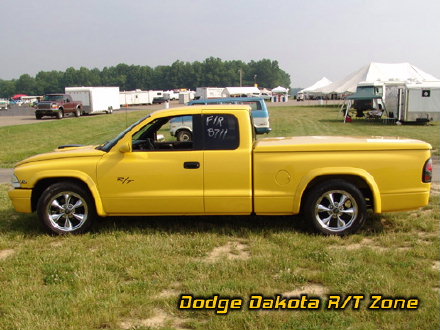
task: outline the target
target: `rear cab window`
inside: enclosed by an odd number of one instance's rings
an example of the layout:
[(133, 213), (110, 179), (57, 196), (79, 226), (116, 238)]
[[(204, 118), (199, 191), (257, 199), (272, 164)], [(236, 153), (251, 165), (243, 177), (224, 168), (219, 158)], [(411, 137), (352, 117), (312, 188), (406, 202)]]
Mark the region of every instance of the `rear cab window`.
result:
[(204, 147), (205, 150), (233, 150), (238, 148), (240, 144), (238, 119), (234, 115), (228, 114), (211, 114), (207, 115), (202, 115)]

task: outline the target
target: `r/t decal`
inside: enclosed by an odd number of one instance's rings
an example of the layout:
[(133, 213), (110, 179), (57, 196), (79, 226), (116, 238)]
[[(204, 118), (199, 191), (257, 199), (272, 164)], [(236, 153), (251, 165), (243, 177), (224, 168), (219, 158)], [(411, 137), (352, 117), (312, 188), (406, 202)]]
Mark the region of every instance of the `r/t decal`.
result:
[(129, 178), (131, 177), (118, 177), (117, 180), (119, 182), (122, 184), (128, 184), (132, 182), (134, 182), (134, 180), (132, 179)]

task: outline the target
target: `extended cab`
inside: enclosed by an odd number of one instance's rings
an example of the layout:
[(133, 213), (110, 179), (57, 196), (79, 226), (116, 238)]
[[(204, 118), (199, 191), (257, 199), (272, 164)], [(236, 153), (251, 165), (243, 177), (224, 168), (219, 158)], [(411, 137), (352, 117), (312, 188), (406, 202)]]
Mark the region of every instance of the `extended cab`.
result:
[[(28, 213), (36, 211), (43, 224), (51, 231), (59, 234), (85, 232), (99, 216), (156, 215), (291, 215), (302, 213), (319, 232), (326, 234), (343, 235), (356, 232), (366, 220), (368, 208), (377, 213), (414, 209), (427, 205), (429, 199), (432, 170), (430, 145), (422, 141), (400, 138), (367, 137), (363, 138), (337, 136), (275, 137), (256, 140), (249, 106), (237, 105), (218, 105), (214, 106), (196, 106), (157, 111), (133, 124), (112, 140), (99, 146), (65, 146), (52, 152), (33, 156), (18, 163), (14, 169), (13, 188), (8, 193), (17, 211)], [(169, 134), (171, 119), (190, 116), (194, 133), (190, 141), (178, 141)]]
[(48, 94), (40, 101), (36, 105), (35, 115), (36, 119), (40, 119), (44, 116), (48, 116), (55, 117), (59, 119), (63, 118), (65, 114), (69, 113), (73, 113), (78, 118), (81, 114), (82, 101), (73, 101), (71, 96), (67, 94)]

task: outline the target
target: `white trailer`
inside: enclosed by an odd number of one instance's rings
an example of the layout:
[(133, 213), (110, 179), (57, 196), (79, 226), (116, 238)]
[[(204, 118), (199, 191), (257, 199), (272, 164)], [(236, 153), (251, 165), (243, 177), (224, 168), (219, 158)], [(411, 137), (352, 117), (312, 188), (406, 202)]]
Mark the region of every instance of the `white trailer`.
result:
[(217, 98), (221, 98), (224, 88), (214, 87), (196, 87), (195, 99), (204, 99)]
[(435, 82), (428, 82), (407, 84), (405, 90), (399, 91), (399, 119), (403, 121), (440, 121), (440, 81)]
[(135, 96), (134, 91), (124, 91), (119, 93), (119, 102), (121, 106), (135, 105), (134, 104)]
[(120, 104), (119, 87), (65, 87), (65, 93), (70, 95), (74, 101), (81, 101), (83, 105), (82, 108), (82, 114), (108, 113), (112, 113), (114, 109), (115, 110), (120, 109)]
[[(407, 122), (417, 122), (440, 121), (440, 81), (422, 82), (388, 81), (387, 82), (359, 83), (356, 93), (347, 99), (356, 99), (353, 96), (364, 94), (364, 97), (360, 99), (367, 99), (366, 95), (371, 95), (371, 104), (373, 109), (379, 109), (381, 104), (383, 104), (388, 116), (402, 123)], [(381, 95), (380, 99), (374, 96)]]
[(135, 104), (142, 105), (149, 105), (153, 103), (153, 93), (150, 91), (135, 90)]

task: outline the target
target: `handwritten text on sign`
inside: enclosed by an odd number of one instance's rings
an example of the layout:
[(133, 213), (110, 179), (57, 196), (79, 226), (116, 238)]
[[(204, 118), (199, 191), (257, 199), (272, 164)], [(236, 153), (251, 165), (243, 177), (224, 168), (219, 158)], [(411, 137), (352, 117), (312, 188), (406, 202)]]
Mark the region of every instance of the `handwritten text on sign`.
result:
[(205, 125), (207, 134), (209, 138), (218, 139), (225, 139), (226, 135), (228, 134), (228, 130), (226, 122), (225, 117), (217, 115), (213, 115), (211, 116), (207, 116), (206, 119)]

